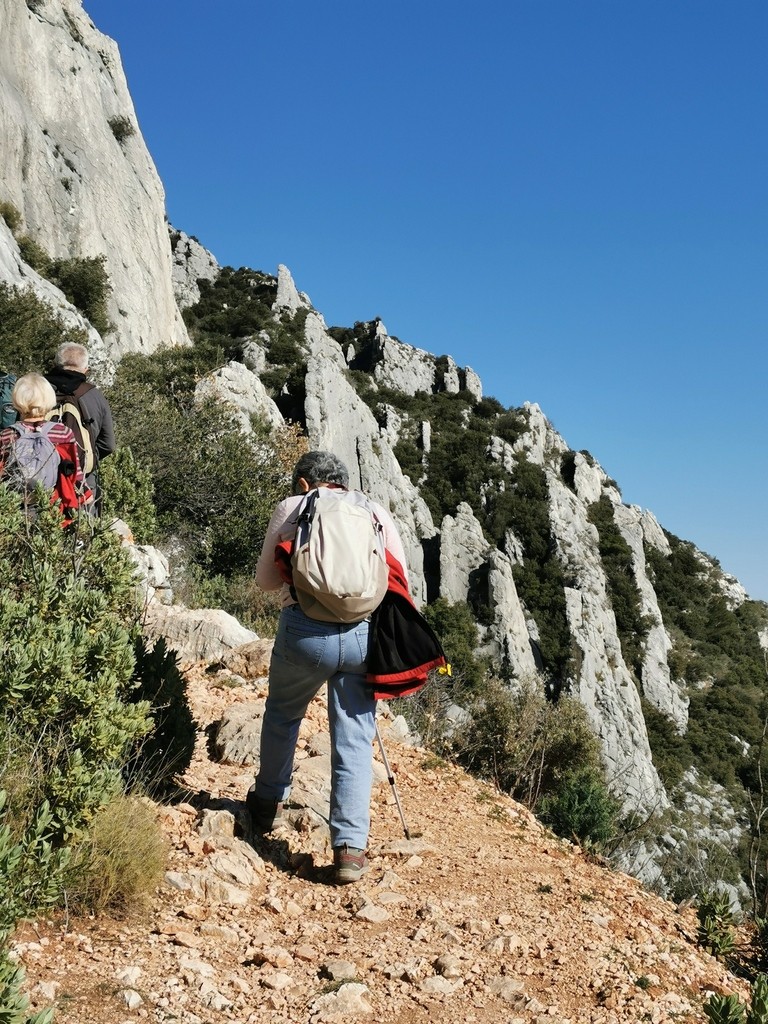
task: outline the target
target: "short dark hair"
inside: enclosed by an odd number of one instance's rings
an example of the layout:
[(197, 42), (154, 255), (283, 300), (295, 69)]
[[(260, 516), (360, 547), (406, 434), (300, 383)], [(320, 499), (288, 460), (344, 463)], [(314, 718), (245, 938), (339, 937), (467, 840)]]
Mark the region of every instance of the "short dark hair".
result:
[(292, 489), (294, 493), (298, 493), (298, 482), (300, 478), (304, 478), (312, 489), (321, 484), (334, 484), (347, 488), (349, 483), (349, 473), (343, 462), (331, 452), (323, 451), (311, 451), (304, 454), (297, 462), (294, 468), (292, 478)]

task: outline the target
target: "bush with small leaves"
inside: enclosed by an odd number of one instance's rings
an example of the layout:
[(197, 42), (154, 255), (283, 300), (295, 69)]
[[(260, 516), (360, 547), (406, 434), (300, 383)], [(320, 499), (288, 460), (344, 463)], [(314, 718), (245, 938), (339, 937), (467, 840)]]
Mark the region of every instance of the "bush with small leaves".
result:
[(129, 448), (120, 447), (99, 464), (99, 480), (102, 493), (102, 514), (109, 521), (114, 518), (122, 519), (127, 523), (137, 544), (151, 544), (156, 538), (158, 527), (155, 505), (153, 500), (154, 490), (151, 473), (148, 467), (137, 460)]
[(0, 674), (0, 705), (13, 733), (36, 737), (41, 776), (39, 803), (48, 802), (52, 818), (47, 834), (53, 843), (64, 843), (88, 823), (98, 807), (121, 788), (121, 769), (128, 750), (150, 727), (148, 704), (130, 700), (134, 659), (131, 629), (137, 618), (134, 568), (115, 535), (104, 522), (76, 521), (70, 530), (62, 530), (60, 513), (42, 498), (33, 519), (23, 516), (19, 497), (0, 485), (0, 631), (5, 645)]
[(84, 332), (67, 326), (53, 309), (30, 289), (15, 288), (0, 282), (0, 347), (3, 368), (14, 372), (17, 376), (30, 371), (38, 371), (51, 365), (58, 346), (66, 341), (85, 343), (87, 339)]
[(106, 256), (100, 255), (93, 257), (77, 257), (55, 260), (51, 264), (47, 277), (63, 291), (68, 300), (80, 311), (101, 334), (106, 334), (112, 329), (106, 309), (110, 285), (106, 267)]
[[(516, 681), (513, 687), (488, 675), (471, 689), (465, 688), (460, 674), (447, 685), (441, 680), (435, 681), (433, 694), (426, 703), (422, 700), (415, 705), (434, 736), (449, 736), (450, 742), (438, 746), (439, 753), (448, 754), (477, 776), (490, 780), (500, 789), (539, 811), (542, 806), (549, 807), (569, 837), (575, 831), (580, 839), (598, 844), (611, 834), (618, 806), (609, 796), (603, 782), (598, 740), (591, 728), (583, 706), (575, 699), (563, 696), (556, 702), (547, 699), (543, 680), (536, 676)], [(568, 805), (581, 782), (589, 779), (589, 792), (580, 796), (587, 806), (579, 815)], [(446, 727), (444, 720), (446, 709), (452, 705), (461, 707), (464, 713)], [(417, 728), (424, 728), (424, 722), (416, 716)]]
[(184, 771), (190, 764), (196, 739), (196, 726), (187, 698), (186, 681), (178, 667), (178, 656), (175, 650), (169, 649), (164, 639), (160, 638), (151, 647), (143, 637), (138, 637), (135, 649), (135, 665), (133, 677), (132, 699), (141, 702), (149, 702), (153, 729), (141, 742), (125, 768), (128, 781), (132, 787), (138, 786), (152, 794), (162, 794), (168, 791), (176, 776)]
[(54, 816), (47, 800), (26, 811), (27, 827), (21, 834), (14, 836), (14, 830), (7, 820), (10, 806), (5, 791), (0, 788), (0, 891), (3, 897), (0, 901), (0, 949), (13, 931), (18, 921), (37, 911), (49, 908), (57, 903), (62, 892), (64, 871), (69, 860), (69, 850), (54, 845), (57, 831)]
[(602, 848), (616, 835), (620, 804), (609, 792), (600, 774), (590, 767), (566, 773), (556, 792), (543, 798), (538, 809), (541, 819), (559, 835), (576, 840), (590, 848)]
[(116, 115), (108, 118), (108, 124), (116, 140), (122, 145), (125, 141), (136, 133), (136, 129), (129, 117), (125, 115)]
[(38, 243), (27, 234), (18, 238), (18, 242), (20, 254), (25, 263), (42, 276), (48, 278), (51, 270), (52, 260), (47, 251)]
[(13, 204), (6, 200), (0, 201), (0, 216), (5, 222), (10, 231), (15, 234), (22, 222), (22, 216), (19, 210)]
[(160, 534), (171, 537), (207, 575), (215, 574), (230, 580), (253, 571), (261, 549), (266, 527), (276, 503), (290, 492), (290, 471), (307, 444), (299, 429), (290, 425), (272, 429), (260, 423), (252, 434), (244, 435), (227, 406), (213, 400), (197, 406), (191, 399), (186, 378), (174, 389), (163, 352), (151, 357), (133, 357), (122, 360), (108, 396), (122, 441), (151, 475)]
[(6, 951), (0, 949), (0, 1019), (3, 1024), (51, 1024), (54, 1014), (53, 1007), (32, 1015), (28, 1013), (29, 1006), (29, 997), (22, 991), (25, 980), (25, 972), (22, 966), (9, 958)]

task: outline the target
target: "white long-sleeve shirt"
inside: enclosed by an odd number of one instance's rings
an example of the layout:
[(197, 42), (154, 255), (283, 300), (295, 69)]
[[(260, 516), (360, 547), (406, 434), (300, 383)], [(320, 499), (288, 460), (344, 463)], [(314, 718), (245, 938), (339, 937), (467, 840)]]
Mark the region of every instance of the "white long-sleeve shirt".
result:
[[(267, 591), (281, 590), (281, 603), (283, 608), (296, 603), (290, 592), (290, 587), (285, 584), (275, 563), (275, 549), (278, 543), (293, 539), (296, 533), (298, 522), (298, 512), (306, 497), (305, 493), (288, 497), (277, 505), (270, 520), (261, 553), (255, 571), (255, 579), (260, 588)], [(385, 547), (400, 562), (407, 579), (407, 570), (404, 548), (396, 527), (389, 513), (380, 505), (372, 500), (368, 499), (383, 529)]]

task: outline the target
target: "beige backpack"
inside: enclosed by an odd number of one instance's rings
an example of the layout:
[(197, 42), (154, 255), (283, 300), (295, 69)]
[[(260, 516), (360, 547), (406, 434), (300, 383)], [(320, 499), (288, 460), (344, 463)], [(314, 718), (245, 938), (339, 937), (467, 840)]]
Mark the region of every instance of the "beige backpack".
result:
[(369, 500), (361, 492), (322, 487), (310, 491), (299, 511), (297, 530), (292, 549), (291, 560), (294, 592), (299, 605), (307, 616), (325, 622), (354, 623), (367, 618), (380, 604), (387, 590), (388, 576), (382, 527)]

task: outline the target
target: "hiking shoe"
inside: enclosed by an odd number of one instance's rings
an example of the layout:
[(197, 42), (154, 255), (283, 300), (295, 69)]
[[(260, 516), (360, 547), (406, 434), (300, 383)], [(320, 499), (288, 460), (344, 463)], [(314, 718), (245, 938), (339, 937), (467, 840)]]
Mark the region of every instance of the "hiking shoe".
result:
[(345, 845), (334, 850), (335, 881), (339, 884), (353, 883), (359, 880), (369, 869), (364, 850)]
[(272, 831), (282, 818), (283, 812), (283, 803), (267, 798), (257, 796), (254, 786), (250, 788), (246, 797), (246, 807), (250, 814), (254, 832), (262, 834)]

